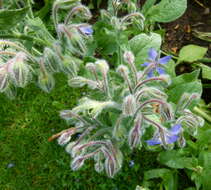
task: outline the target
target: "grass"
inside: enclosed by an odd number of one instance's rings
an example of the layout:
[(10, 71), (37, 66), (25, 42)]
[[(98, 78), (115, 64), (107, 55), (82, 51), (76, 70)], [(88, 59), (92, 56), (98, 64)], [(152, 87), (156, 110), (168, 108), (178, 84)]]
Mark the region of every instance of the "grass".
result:
[[(72, 172), (69, 166), (70, 158), (68, 154), (55, 142), (48, 142), (47, 139), (53, 134), (67, 128), (66, 123), (59, 117), (58, 110), (74, 107), (76, 101), (82, 94), (80, 89), (73, 89), (67, 86), (66, 79), (62, 76), (57, 76), (57, 87), (49, 94), (43, 92), (33, 84), (24, 89), (19, 89), (17, 97), (13, 100), (7, 99), (4, 95), (0, 95), (0, 189), (3, 190), (81, 190), (98, 190), (111, 189), (115, 190), (120, 189), (135, 189), (136, 185), (142, 183), (143, 172), (157, 166), (155, 153), (135, 152), (134, 156), (125, 158), (123, 170), (113, 179), (107, 178), (105, 174), (97, 174), (94, 170), (92, 161), (88, 161), (82, 169), (76, 172)], [(129, 167), (129, 162), (132, 158), (135, 162), (135, 166), (132, 168)], [(8, 168), (9, 163), (14, 163), (14, 167)]]

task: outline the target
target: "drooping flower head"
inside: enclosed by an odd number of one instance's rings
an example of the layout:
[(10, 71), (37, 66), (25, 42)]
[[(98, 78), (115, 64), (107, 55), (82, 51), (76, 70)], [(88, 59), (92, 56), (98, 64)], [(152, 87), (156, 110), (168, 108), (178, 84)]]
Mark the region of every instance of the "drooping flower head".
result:
[(155, 72), (156, 72), (160, 75), (165, 74), (165, 71), (163, 67), (161, 66), (166, 64), (170, 61), (171, 57), (172, 56), (167, 56), (160, 58), (159, 59), (159, 54), (157, 52), (154, 48), (150, 48), (149, 52), (148, 53), (148, 62), (146, 62), (141, 66), (148, 67), (149, 65), (153, 65), (152, 69), (148, 72), (148, 77), (153, 77)]

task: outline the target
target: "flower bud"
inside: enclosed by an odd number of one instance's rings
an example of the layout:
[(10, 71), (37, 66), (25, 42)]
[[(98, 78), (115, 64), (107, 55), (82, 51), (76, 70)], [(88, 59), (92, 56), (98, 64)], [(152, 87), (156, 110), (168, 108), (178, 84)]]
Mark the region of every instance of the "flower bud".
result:
[(130, 131), (128, 137), (128, 142), (131, 149), (135, 148), (136, 146), (137, 148), (140, 143), (142, 134), (141, 129), (143, 123), (141, 122), (143, 121), (141, 116), (138, 116), (136, 120), (135, 119), (135, 124), (133, 128)]
[(108, 71), (109, 71), (109, 67), (108, 63), (104, 60), (99, 60), (95, 62), (95, 63), (97, 67), (103, 75), (107, 75)]
[(3, 66), (1, 67), (0, 68), (0, 92), (4, 92), (7, 88), (9, 84), (9, 79), (8, 74), (4, 66)]
[(124, 98), (123, 104), (122, 106), (123, 114), (127, 116), (133, 116), (136, 111), (137, 107), (136, 104), (137, 106), (135, 98), (133, 95), (128, 95), (128, 96)]
[(68, 84), (72, 87), (82, 87), (86, 85), (90, 86), (89, 87), (89, 88), (94, 89), (96, 89), (98, 85), (99, 84), (95, 81), (87, 79), (83, 77), (77, 76), (79, 77), (75, 77), (68, 80)]
[(102, 162), (101, 161), (97, 161), (99, 162), (95, 163), (95, 170), (99, 173), (100, 173), (104, 170), (104, 166)]
[(32, 76), (30, 71), (31, 69), (31, 67), (25, 63), (26, 58), (27, 58), (25, 53), (21, 52), (18, 52), (15, 57), (8, 61), (8, 72), (10, 77), (16, 86), (21, 87), (25, 87), (30, 80), (31, 80)]
[(71, 128), (67, 130), (66, 130), (62, 133), (58, 139), (58, 144), (62, 146), (66, 144), (70, 141), (72, 135), (76, 132), (76, 128)]
[(61, 61), (57, 54), (54, 52), (49, 48), (45, 48), (44, 53), (43, 62), (45, 66), (46, 69), (51, 72), (58, 72), (59, 70), (59, 62)]
[(130, 51), (126, 51), (123, 56), (124, 57), (124, 61), (129, 64), (133, 64), (135, 59), (134, 54)]
[(73, 171), (80, 169), (83, 165), (84, 164), (84, 160), (83, 156), (79, 156), (74, 159), (73, 160), (71, 164), (71, 167)]
[(119, 65), (117, 69), (117, 72), (121, 74), (120, 75), (124, 78), (124, 76), (129, 74), (129, 70), (127, 66), (123, 65)]
[(52, 75), (48, 73), (46, 73), (40, 72), (40, 74), (38, 78), (38, 84), (40, 88), (44, 91), (48, 93), (53, 89), (55, 85), (55, 81)]

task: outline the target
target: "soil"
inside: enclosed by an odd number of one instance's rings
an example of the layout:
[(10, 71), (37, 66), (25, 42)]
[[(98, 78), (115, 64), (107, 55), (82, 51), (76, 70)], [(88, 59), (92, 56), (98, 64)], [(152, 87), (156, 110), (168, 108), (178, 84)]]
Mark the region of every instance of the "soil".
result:
[[(168, 52), (170, 51), (173, 53), (177, 55), (180, 49), (185, 45), (189, 44), (193, 44), (206, 47), (208, 48), (207, 57), (211, 57), (211, 43), (200, 39), (196, 37), (195, 38), (194, 31), (207, 32), (211, 32), (211, 1), (207, 0), (189, 0), (187, 10), (183, 16), (173, 22), (161, 25), (165, 28), (166, 32), (165, 37), (165, 41), (162, 48)], [(191, 72), (193, 69), (190, 64), (184, 63), (177, 68), (176, 69), (177, 74)], [(204, 88), (203, 91), (202, 97), (206, 102), (207, 103), (211, 102), (211, 92), (210, 88)], [(202, 80), (202, 82), (207, 84), (211, 84), (211, 80)], [(210, 66), (211, 66), (211, 63), (204, 63)]]

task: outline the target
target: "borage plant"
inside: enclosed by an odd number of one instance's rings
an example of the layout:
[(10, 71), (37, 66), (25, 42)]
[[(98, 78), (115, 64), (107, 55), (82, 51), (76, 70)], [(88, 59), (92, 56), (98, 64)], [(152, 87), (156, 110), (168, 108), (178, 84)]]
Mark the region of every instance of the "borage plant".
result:
[[(105, 170), (109, 177), (113, 177), (121, 168), (124, 154), (129, 151), (124, 151), (128, 148), (132, 149), (144, 146), (148, 147), (159, 145), (167, 149), (172, 149), (176, 143), (180, 147), (185, 147), (185, 141), (184, 134), (187, 130), (192, 136), (196, 134), (198, 126), (203, 126), (203, 119), (195, 115), (188, 109), (193, 100), (199, 99), (199, 94), (195, 93), (192, 94), (184, 93), (177, 104), (168, 101), (167, 88), (171, 83), (171, 79), (169, 75), (165, 73), (164, 65), (172, 58), (168, 56), (160, 58), (157, 52), (152, 47), (149, 51), (148, 61), (141, 65), (145, 68), (140, 72), (134, 63), (135, 57), (131, 51), (124, 52), (124, 59), (125, 65), (119, 65), (115, 73), (110, 70), (108, 63), (104, 60), (98, 60), (94, 63), (86, 63), (87, 78), (79, 76), (69, 79), (69, 85), (73, 87), (81, 87), (86, 85), (94, 91), (89, 97), (83, 97), (77, 106), (71, 110), (64, 110), (60, 112), (60, 116), (74, 126), (53, 136), (51, 139), (58, 138), (58, 143), (63, 146), (66, 145), (66, 150), (72, 157), (71, 168), (74, 170), (81, 168), (86, 160), (92, 158), (95, 160), (95, 170), (98, 172)], [(150, 140), (150, 136), (153, 136)], [(73, 139), (70, 143), (71, 138)]]

